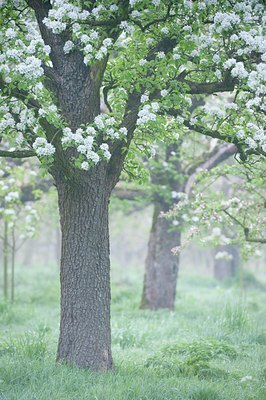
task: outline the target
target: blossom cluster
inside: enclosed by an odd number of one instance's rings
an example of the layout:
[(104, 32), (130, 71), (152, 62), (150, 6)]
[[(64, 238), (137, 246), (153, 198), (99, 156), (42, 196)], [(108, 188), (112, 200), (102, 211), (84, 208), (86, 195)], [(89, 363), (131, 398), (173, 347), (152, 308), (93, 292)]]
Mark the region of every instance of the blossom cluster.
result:
[(5, 137), (9, 139), (10, 146), (17, 145), (22, 148), (26, 143), (26, 138), (29, 131), (31, 131), (34, 135), (37, 134), (40, 129), (40, 127), (34, 111), (26, 106), (21, 100), (18, 100), (14, 97), (9, 98), (5, 96), (0, 96), (0, 129), (2, 133), (5, 133)]
[(14, 80), (18, 80), (22, 77), (28, 81), (31, 85), (43, 76), (44, 72), (42, 65), (43, 60), (46, 60), (49, 55), (51, 50), (49, 46), (45, 44), (39, 32), (33, 24), (28, 19), (23, 21), (26, 32), (25, 37), (22, 37), (21, 32), (19, 28), (14, 21), (11, 21), (9, 26), (0, 37), (0, 41), (2, 46), (2, 50), (0, 57), (0, 72), (3, 76), (5, 81), (9, 83)]
[(108, 160), (112, 157), (109, 148), (109, 144), (105, 142), (99, 144), (98, 141), (99, 136), (106, 141), (123, 140), (127, 134), (127, 129), (124, 127), (119, 127), (115, 118), (105, 114), (101, 114), (96, 116), (93, 124), (86, 127), (80, 127), (74, 132), (68, 127), (64, 127), (63, 132), (62, 143), (64, 148), (75, 147), (80, 157), (81, 163), (81, 169), (88, 170), (91, 165), (95, 165), (101, 160)]
[(142, 109), (140, 110), (138, 114), (138, 118), (136, 123), (138, 126), (143, 125), (151, 121), (156, 121), (156, 112), (158, 111), (159, 107), (158, 103), (156, 102), (152, 102), (154, 103), (144, 105)]
[(55, 148), (52, 144), (47, 141), (47, 139), (42, 137), (37, 137), (39, 138), (36, 138), (33, 144), (33, 147), (36, 152), (37, 156), (41, 157), (46, 156), (52, 156), (55, 152)]

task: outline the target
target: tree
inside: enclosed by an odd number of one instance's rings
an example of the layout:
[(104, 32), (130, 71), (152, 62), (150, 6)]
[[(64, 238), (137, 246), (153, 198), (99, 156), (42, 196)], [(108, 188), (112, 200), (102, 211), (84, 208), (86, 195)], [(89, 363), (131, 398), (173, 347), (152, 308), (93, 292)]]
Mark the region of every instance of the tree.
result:
[[(189, 2), (121, 0), (114, 1), (4, 0), (1, 4), (1, 64), (0, 71), (2, 148), (0, 155), (6, 157), (38, 157), (42, 165), (54, 178), (58, 193), (62, 240), (61, 273), (61, 311), (60, 334), (57, 359), (81, 367), (105, 371), (112, 367), (110, 321), (108, 205), (111, 192), (118, 180), (126, 157), (128, 170), (137, 167), (135, 155), (140, 147), (147, 153), (154, 138), (154, 127), (162, 139), (177, 132), (179, 123), (202, 134), (216, 137), (235, 143), (244, 161), (250, 154), (265, 155), (264, 139), (255, 133), (264, 124), (259, 112), (263, 105), (261, 88), (263, 79), (262, 61), (264, 50), (261, 35), (264, 8), (262, 1), (230, 2), (211, 0), (207, 2)], [(236, 90), (237, 95), (233, 107), (227, 110), (224, 121), (202, 109), (200, 120), (189, 119), (190, 95)], [(237, 134), (231, 128), (232, 124), (242, 129), (247, 119), (252, 121), (253, 126)], [(101, 92), (109, 113), (100, 115)], [(165, 126), (166, 118), (173, 115)], [(238, 31), (237, 40), (232, 34)], [(249, 108), (243, 108), (248, 101)]]
[[(201, 242), (210, 245), (215, 246), (218, 251), (216, 255), (217, 267), (219, 269), (223, 267), (223, 261), (232, 261), (231, 265), (227, 264), (231, 272), (235, 272), (238, 256), (236, 246), (241, 250), (242, 259), (246, 259), (260, 253), (258, 247), (266, 243), (265, 236), (265, 203), (266, 199), (265, 190), (265, 163), (256, 163), (252, 165), (235, 162), (228, 165), (218, 166), (207, 173), (203, 170), (198, 172), (196, 179), (190, 188), (190, 197), (186, 196), (178, 203), (173, 208), (168, 215), (173, 219), (185, 213), (189, 225), (193, 221), (194, 229), (201, 238)], [(221, 279), (225, 271), (216, 271)], [(226, 179), (226, 185), (223, 184)]]
[(183, 144), (181, 139), (177, 144), (167, 146), (164, 156), (158, 156), (156, 161), (151, 163), (151, 179), (153, 190), (153, 195), (152, 197), (154, 206), (153, 219), (149, 240), (147, 257), (145, 264), (145, 274), (141, 304), (141, 308), (156, 309), (165, 308), (174, 309), (176, 293), (176, 289), (179, 264), (179, 253), (173, 254), (172, 249), (181, 246), (182, 226), (183, 224), (182, 215), (177, 215), (174, 220), (165, 218), (165, 214), (190, 190), (190, 186), (195, 177), (195, 172), (199, 167), (205, 170), (210, 170), (235, 153), (236, 149), (233, 144), (217, 145), (213, 148), (200, 154), (196, 157), (189, 157), (182, 149), (182, 144), (188, 147), (191, 145), (191, 140), (183, 140)]
[[(9, 298), (9, 285), (10, 287), (10, 298), (13, 303), (15, 296), (15, 257), (17, 252), (23, 245), (27, 239), (31, 238), (35, 235), (36, 229), (39, 219), (39, 215), (36, 206), (38, 209), (38, 201), (33, 207), (31, 203), (25, 204), (25, 196), (24, 189), (26, 188), (29, 195), (29, 187), (35, 187), (35, 191), (31, 191), (31, 197), (27, 196), (29, 200), (40, 200), (40, 189), (37, 190), (36, 181), (39, 177), (31, 164), (27, 163), (21, 163), (17, 166), (15, 162), (7, 163), (0, 162), (0, 174), (1, 178), (0, 187), (0, 225), (3, 235), (0, 234), (0, 238), (3, 242), (3, 261), (4, 271), (3, 288), (5, 300)], [(9, 263), (11, 266), (11, 273), (9, 274)], [(9, 276), (10, 274), (10, 286), (9, 283)]]

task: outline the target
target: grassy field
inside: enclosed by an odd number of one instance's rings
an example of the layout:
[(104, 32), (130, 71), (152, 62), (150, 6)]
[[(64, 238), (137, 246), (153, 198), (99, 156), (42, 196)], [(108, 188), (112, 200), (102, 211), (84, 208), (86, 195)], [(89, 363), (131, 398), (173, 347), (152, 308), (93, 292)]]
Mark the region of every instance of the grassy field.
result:
[(265, 330), (266, 292), (250, 280), (244, 298), (240, 302), (238, 284), (219, 286), (213, 279), (181, 274), (179, 282), (175, 312), (164, 311), (152, 312), (138, 309), (141, 291), (141, 274), (133, 269), (129, 270), (113, 268), (112, 321), (113, 353), (115, 365), (114, 371), (107, 374), (96, 374), (89, 371), (83, 371), (54, 363), (59, 319), (58, 269), (51, 265), (46, 267), (26, 268), (17, 268), (17, 296), (15, 304), (0, 303), (1, 334), (0, 347), (0, 400), (15, 400), (166, 400), (174, 399), (191, 400), (266, 400), (266, 334)]

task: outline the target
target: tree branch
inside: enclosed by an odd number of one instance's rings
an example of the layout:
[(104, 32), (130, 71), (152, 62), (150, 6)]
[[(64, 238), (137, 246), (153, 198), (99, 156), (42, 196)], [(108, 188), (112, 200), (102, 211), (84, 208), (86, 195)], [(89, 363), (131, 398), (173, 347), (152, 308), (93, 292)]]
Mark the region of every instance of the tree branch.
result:
[(0, 89), (3, 90), (8, 89), (10, 97), (15, 97), (15, 98), (24, 102), (25, 102), (25, 99), (27, 99), (27, 106), (30, 108), (37, 109), (41, 108), (40, 104), (35, 100), (31, 98), (29, 98), (30, 94), (27, 91), (13, 87), (12, 89), (8, 87), (8, 86), (4, 81), (0, 75)]
[[(248, 148), (244, 143), (237, 139), (237, 137), (235, 136), (228, 137), (220, 132), (216, 130), (213, 130), (198, 124), (193, 124), (193, 125), (188, 121), (184, 121), (184, 125), (191, 130), (204, 135), (207, 136), (218, 139), (222, 140), (223, 142), (227, 142), (235, 144), (240, 154), (241, 160), (246, 161), (247, 155), (259, 155), (266, 156), (266, 153), (262, 148), (258, 147), (256, 149)], [(173, 110), (173, 112), (170, 111), (170, 115), (178, 116), (177, 110)], [(246, 150), (246, 152), (243, 151)]]
[(27, 158), (36, 156), (36, 154), (34, 150), (16, 150), (12, 151), (0, 150), (0, 157), (13, 158)]
[(111, 150), (111, 154), (112, 154), (111, 158), (109, 162), (109, 168), (108, 172), (111, 174), (115, 173), (117, 176), (117, 171), (121, 172), (122, 166), (127, 154), (130, 144), (132, 140), (138, 116), (139, 108), (140, 104), (141, 94), (136, 91), (132, 91), (134, 92), (129, 93), (125, 109), (123, 120), (121, 126), (127, 128), (127, 135), (126, 139), (118, 142)]
[(161, 22), (165, 22), (168, 18), (176, 18), (176, 15), (170, 15), (172, 4), (172, 2), (170, 2), (167, 8), (167, 11), (165, 16), (161, 18), (158, 18), (150, 22), (143, 26), (140, 21), (135, 20), (131, 21), (134, 23), (138, 26), (139, 26), (142, 32), (144, 32), (150, 27), (153, 25), (157, 24)]
[(208, 157), (208, 153), (205, 154), (206, 159), (205, 161), (196, 165), (189, 169), (190, 173), (190, 175), (185, 185), (185, 191), (188, 195), (191, 191), (192, 187), (197, 180), (196, 173), (196, 169), (199, 168), (203, 169), (208, 171), (214, 168), (221, 163), (236, 153), (237, 150), (235, 145), (233, 144), (224, 144), (216, 148), (214, 153), (209, 154), (209, 158), (206, 157)]
[(196, 170), (198, 168), (204, 169), (205, 170), (209, 170), (214, 168), (219, 164), (233, 155), (237, 152), (237, 147), (233, 144), (222, 144), (214, 148), (211, 152), (203, 154), (203, 159), (198, 163), (192, 166), (188, 169), (188, 175), (192, 175)]
[(236, 82), (236, 79), (232, 79), (232, 77), (228, 76), (226, 76), (224, 80), (220, 82), (209, 82), (199, 83), (187, 80), (181, 80), (179, 81), (183, 82), (188, 85), (190, 89), (188, 92), (190, 94), (212, 94), (218, 92), (230, 92), (234, 90)]
[(246, 241), (251, 242), (257, 243), (266, 244), (266, 238), (256, 238), (250, 237), (249, 230), (250, 232), (249, 228), (245, 227), (245, 225), (230, 213), (225, 209), (224, 210), (221, 210), (238, 225), (242, 227), (244, 232), (245, 238)]

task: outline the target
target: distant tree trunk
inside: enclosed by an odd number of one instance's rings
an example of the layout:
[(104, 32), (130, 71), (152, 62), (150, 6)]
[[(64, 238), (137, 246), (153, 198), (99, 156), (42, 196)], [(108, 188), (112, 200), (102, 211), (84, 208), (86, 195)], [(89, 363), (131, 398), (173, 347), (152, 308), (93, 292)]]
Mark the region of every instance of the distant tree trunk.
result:
[(14, 302), (15, 296), (15, 262), (16, 246), (15, 229), (13, 226), (12, 231), (12, 240), (11, 259), (11, 302)]
[(61, 270), (60, 276), (61, 284), (61, 311), (60, 334), (57, 357), (58, 361), (66, 362), (84, 368), (89, 368), (99, 371), (106, 371), (112, 367), (110, 316), (110, 272), (109, 251), (108, 208), (110, 192), (106, 179), (106, 168), (100, 166), (93, 170), (89, 179), (85, 176), (74, 185), (69, 184), (61, 180), (57, 182), (62, 239)]
[(3, 261), (4, 273), (3, 286), (4, 296), (6, 300), (8, 297), (8, 252), (8, 222), (6, 221), (4, 221), (4, 232), (3, 249), (4, 263)]
[(224, 245), (222, 246), (218, 246), (215, 252), (216, 255), (219, 252), (226, 252), (232, 256), (233, 257), (229, 260), (225, 259), (215, 259), (214, 262), (214, 277), (219, 280), (222, 280), (234, 277), (236, 276), (238, 268), (239, 268), (239, 250), (238, 246), (234, 245)]
[(171, 249), (179, 245), (181, 240), (181, 235), (180, 231), (176, 230), (171, 221), (161, 217), (160, 212), (168, 211), (169, 207), (163, 206), (160, 202), (156, 202), (154, 207), (153, 220), (148, 247), (148, 252), (145, 264), (145, 271), (144, 284), (142, 298), (140, 307), (154, 310), (162, 308), (174, 309), (179, 262), (179, 256), (172, 253)]

